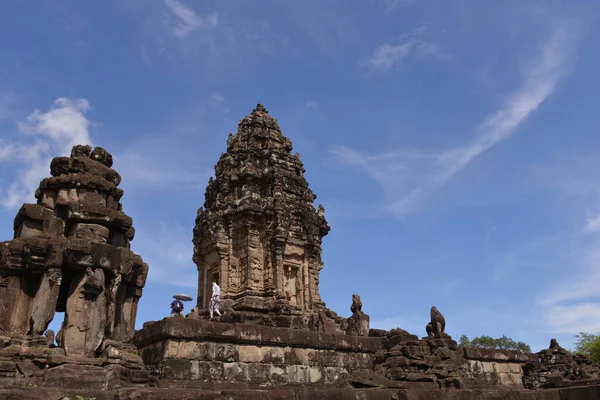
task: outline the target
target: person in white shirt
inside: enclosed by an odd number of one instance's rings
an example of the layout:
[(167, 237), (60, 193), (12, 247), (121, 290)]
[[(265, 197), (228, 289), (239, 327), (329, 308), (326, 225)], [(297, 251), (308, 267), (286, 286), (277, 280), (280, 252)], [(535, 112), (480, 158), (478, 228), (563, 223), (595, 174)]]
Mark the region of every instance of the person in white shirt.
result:
[(212, 294), (209, 306), (210, 319), (214, 318), (213, 317), (213, 313), (216, 312), (218, 316), (222, 316), (219, 310), (220, 302), (220, 296), (221, 290), (219, 286), (217, 285), (216, 280), (212, 280)]

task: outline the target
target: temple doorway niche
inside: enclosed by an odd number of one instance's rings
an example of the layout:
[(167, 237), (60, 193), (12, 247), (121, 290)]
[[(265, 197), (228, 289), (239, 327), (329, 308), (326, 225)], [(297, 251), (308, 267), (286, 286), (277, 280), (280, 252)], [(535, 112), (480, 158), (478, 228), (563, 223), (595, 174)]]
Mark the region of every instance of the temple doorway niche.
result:
[(285, 297), (291, 306), (302, 308), (303, 301), (302, 296), (300, 283), (301, 269), (301, 265), (293, 263), (285, 263), (284, 266), (284, 291)]
[(221, 285), (219, 278), (220, 276), (218, 268), (214, 268), (208, 269), (205, 276), (207, 277), (204, 287), (203, 307), (208, 309), (209, 304), (212, 294), (212, 284), (213, 278), (217, 283), (220, 287)]
[(217, 251), (212, 251), (204, 257), (204, 266), (203, 283), (200, 289), (202, 291), (199, 295), (202, 299), (202, 308), (208, 308), (212, 292), (212, 280), (216, 279), (219, 286), (224, 285), (219, 281), (220, 276), (220, 272), (221, 262)]

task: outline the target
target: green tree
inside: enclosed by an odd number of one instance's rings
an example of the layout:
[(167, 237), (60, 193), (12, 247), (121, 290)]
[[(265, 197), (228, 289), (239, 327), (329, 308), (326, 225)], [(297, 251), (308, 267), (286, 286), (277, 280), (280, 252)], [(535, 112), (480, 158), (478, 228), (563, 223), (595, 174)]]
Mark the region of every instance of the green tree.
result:
[(574, 352), (582, 354), (588, 357), (592, 361), (596, 363), (600, 362), (600, 335), (590, 334), (585, 332), (581, 332), (577, 335), (575, 335), (576, 340), (574, 344), (575, 345)]
[(493, 338), (490, 336), (482, 336), (476, 337), (471, 340), (465, 335), (460, 336), (460, 345), (463, 346), (491, 349), (517, 350), (522, 352), (531, 353), (531, 349), (530, 346), (523, 342), (513, 340), (504, 335), (499, 338)]

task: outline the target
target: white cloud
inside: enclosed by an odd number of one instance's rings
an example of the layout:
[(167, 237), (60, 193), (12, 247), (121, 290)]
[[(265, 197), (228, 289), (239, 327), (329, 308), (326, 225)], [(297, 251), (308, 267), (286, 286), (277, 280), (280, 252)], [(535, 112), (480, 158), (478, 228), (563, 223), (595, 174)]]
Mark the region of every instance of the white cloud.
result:
[(12, 163), (17, 165), (14, 178), (6, 190), (0, 190), (1, 198), (0, 205), (10, 209), (18, 207), (21, 203), (33, 200), (33, 194), (38, 185), (40, 180), (48, 176), (49, 165), (52, 157), (58, 154), (68, 155), (72, 146), (76, 144), (92, 144), (88, 130), (92, 122), (85, 117), (85, 113), (90, 109), (89, 103), (84, 99), (73, 100), (65, 98), (58, 98), (47, 113), (36, 110), (28, 117), (26, 122), (17, 123), (20, 134), (16, 141), (0, 141), (0, 163)]
[[(443, 185), (478, 156), (514, 134), (520, 124), (552, 94), (561, 78), (565, 76), (571, 60), (574, 37), (573, 31), (561, 26), (542, 47), (539, 54), (525, 75), (521, 87), (508, 98), (503, 107), (488, 116), (481, 125), (474, 140), (464, 146), (446, 150), (439, 153), (426, 153), (419, 151), (394, 151), (374, 156), (344, 147), (333, 150), (338, 160), (344, 164), (354, 166), (364, 170), (382, 185), (386, 194), (390, 211), (397, 216), (403, 216), (416, 210), (427, 195), (438, 187)], [(387, 50), (381, 54), (390, 54), (389, 60), (384, 56), (377, 58), (376, 65), (383, 69), (393, 66), (406, 52), (400, 50)]]
[(216, 27), (218, 23), (217, 13), (213, 13), (203, 16), (197, 15), (195, 11), (183, 3), (177, 0), (163, 0), (169, 12), (166, 22), (168, 31), (173, 36), (181, 38), (186, 38), (189, 34), (198, 29), (203, 30)]
[(585, 230), (588, 232), (596, 232), (600, 230), (600, 215), (599, 215), (592, 218), (589, 218), (586, 225)]
[(407, 42), (407, 43), (396, 45), (384, 44), (377, 48), (368, 63), (371, 68), (375, 70), (384, 71), (391, 69), (398, 64), (411, 53), (414, 43), (412, 42)]
[(167, 186), (174, 186), (180, 188), (203, 188), (209, 178), (212, 174), (212, 170), (208, 168), (204, 169), (190, 168), (194, 161), (191, 153), (182, 150), (172, 151), (167, 147), (159, 147), (162, 143), (138, 143), (135, 150), (129, 149), (115, 156), (115, 167), (123, 177), (123, 186), (127, 188), (135, 187), (148, 189), (148, 187), (163, 188)]
[(406, 58), (411, 57), (417, 58), (432, 57), (436, 58), (442, 56), (442, 52), (438, 45), (424, 40), (423, 37), (427, 27), (421, 27), (401, 36), (396, 43), (386, 43), (379, 46), (373, 53), (370, 59), (366, 62), (365, 66), (373, 72), (386, 72), (401, 64)]
[(402, 8), (407, 7), (413, 4), (415, 0), (384, 0), (380, 2), (378, 0), (377, 2), (378, 4), (382, 4), (385, 10), (388, 12), (394, 11)]

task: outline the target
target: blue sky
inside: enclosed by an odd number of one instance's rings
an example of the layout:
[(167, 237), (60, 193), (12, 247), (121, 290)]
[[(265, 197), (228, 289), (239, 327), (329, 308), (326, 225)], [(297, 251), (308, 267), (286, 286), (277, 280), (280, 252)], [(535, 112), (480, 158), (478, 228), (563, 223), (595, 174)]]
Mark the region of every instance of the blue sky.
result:
[(578, 331), (600, 332), (600, 150), (597, 72), (600, 68), (598, 19), (600, 6), (596, 1), (436, 1), (416, 0), (244, 1), (124, 0), (99, 2), (13, 2), (0, 5), (0, 209), (0, 239), (12, 239), (12, 221), (20, 203), (34, 201), (33, 190), (48, 173), (51, 157), (68, 154), (73, 143), (87, 142), (107, 148), (115, 158), (115, 168), (123, 175), (124, 210), (133, 217), (137, 235), (131, 246), (150, 264), (150, 274), (139, 309), (138, 324), (166, 316), (172, 292), (186, 291), (194, 295), (197, 275), (192, 256), (191, 236), (196, 211), (203, 203), (205, 185), (237, 122), (260, 101), (278, 121), (302, 157), (310, 184), (333, 229), (324, 241), (321, 295), (330, 308), (347, 317), (352, 293), (359, 293), (374, 328), (400, 327), (423, 336), (432, 304), (446, 315), (447, 330), (452, 336), (507, 335), (530, 344), (534, 350), (546, 347), (553, 336), (568, 347)]

